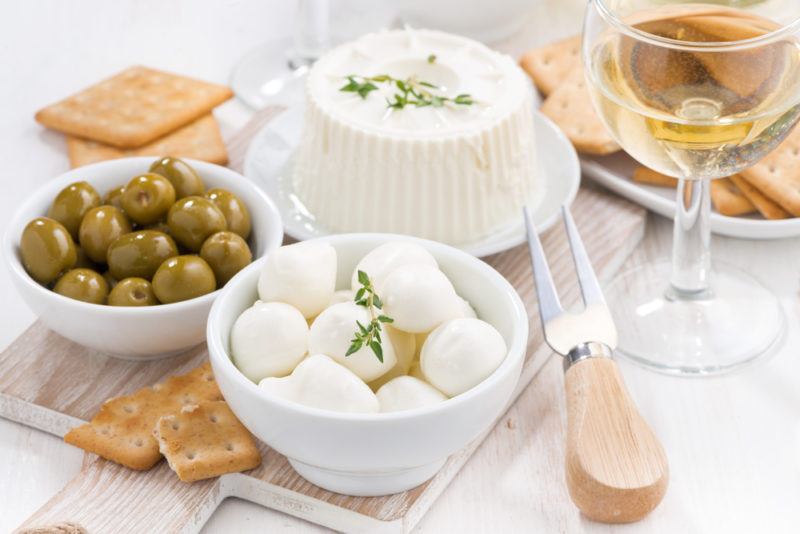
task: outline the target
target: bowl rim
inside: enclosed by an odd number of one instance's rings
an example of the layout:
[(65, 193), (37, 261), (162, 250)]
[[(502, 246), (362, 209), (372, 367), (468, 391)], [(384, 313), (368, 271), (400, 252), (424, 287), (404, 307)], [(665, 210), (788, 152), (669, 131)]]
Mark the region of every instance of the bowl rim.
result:
[[(135, 156), (103, 161), (90, 164), (65, 171), (36, 189), (17, 209), (12, 217), (4, 233), (2, 246), (7, 267), (11, 274), (33, 291), (37, 292), (45, 298), (55, 298), (63, 304), (75, 306), (78, 310), (95, 311), (103, 311), (123, 317), (138, 317), (146, 314), (179, 312), (195, 306), (208, 306), (210, 302), (216, 299), (222, 288), (216, 289), (212, 292), (188, 300), (154, 306), (113, 306), (84, 302), (58, 294), (35, 281), (25, 270), (18, 252), (20, 237), (27, 212), (49, 195), (54, 196), (67, 185), (76, 181), (91, 181), (91, 177), (85, 177), (81, 180), (78, 175), (87, 175), (93, 171), (125, 165), (152, 163), (158, 156)], [(284, 236), (283, 222), (276, 205), (257, 185), (233, 169), (212, 163), (189, 158), (180, 158), (195, 168), (208, 170), (223, 176), (223, 180), (239, 180), (253, 197), (264, 204), (260, 208), (271, 222), (271, 228), (267, 233), (266, 239), (273, 238), (280, 247)], [(270, 251), (264, 251), (263, 256)]]
[(379, 424), (414, 419), (421, 416), (430, 416), (453, 410), (490, 390), (500, 377), (512, 372), (518, 362), (522, 364), (527, 354), (529, 319), (526, 309), (519, 295), (510, 282), (492, 267), (480, 259), (452, 246), (429, 240), (405, 235), (382, 233), (346, 233), (318, 237), (307, 241), (328, 242), (335, 247), (339, 243), (350, 240), (379, 241), (375, 246), (390, 240), (400, 240), (414, 242), (426, 248), (435, 256), (445, 255), (458, 261), (472, 265), (501, 292), (513, 315), (511, 341), (508, 345), (506, 356), (498, 368), (477, 385), (466, 391), (437, 404), (413, 409), (393, 412), (363, 413), (340, 412), (307, 406), (281, 398), (264, 395), (259, 386), (248, 379), (236, 368), (222, 342), (222, 332), (217, 326), (220, 322), (222, 309), (228, 293), (232, 293), (248, 274), (262, 266), (267, 258), (261, 258), (235, 275), (223, 289), (219, 297), (214, 303), (208, 317), (206, 339), (210, 362), (219, 364), (223, 372), (232, 378), (235, 387), (241, 388), (263, 400), (300, 415), (333, 421), (364, 422)]

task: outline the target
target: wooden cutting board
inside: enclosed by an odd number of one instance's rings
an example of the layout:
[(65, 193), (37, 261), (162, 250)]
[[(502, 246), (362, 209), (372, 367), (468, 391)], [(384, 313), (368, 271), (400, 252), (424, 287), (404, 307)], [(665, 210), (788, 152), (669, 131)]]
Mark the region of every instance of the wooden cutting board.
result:
[[(224, 498), (234, 496), (338, 530), (350, 532), (409, 532), (492, 429), (488, 430), (465, 448), (451, 456), (441, 471), (432, 480), (407, 492), (383, 497), (363, 498), (335, 494), (312, 485), (295, 473), (283, 456), (260, 443), (264, 463), (256, 470), (191, 484), (180, 482), (164, 461), (147, 472), (135, 472), (87, 453), (81, 472), (58, 493), (20, 526), (26, 528), (68, 521), (78, 523), (91, 532), (197, 532)], [(140, 363), (115, 359), (86, 349), (63, 338), (36, 322), (0, 355), (0, 416), (61, 436), (70, 428), (90, 419), (107, 398), (131, 392), (197, 366), (207, 358), (205, 345), (165, 360)], [(597, 190), (581, 188), (572, 210), (598, 275), (603, 279), (614, 273), (643, 236), (646, 215), (642, 208)], [(552, 355), (541, 334), (527, 248), (522, 246), (484, 259), (508, 279), (520, 293), (531, 319), (527, 358), (512, 403)], [(543, 234), (543, 243), (557, 284), (561, 289), (564, 303), (576, 303), (578, 295), (572, 265), (563, 230), (560, 225)], [(240, 170), (250, 138), (277, 113), (275, 109), (263, 111), (229, 141), (231, 167)], [(538, 387), (562, 387), (557, 382)]]

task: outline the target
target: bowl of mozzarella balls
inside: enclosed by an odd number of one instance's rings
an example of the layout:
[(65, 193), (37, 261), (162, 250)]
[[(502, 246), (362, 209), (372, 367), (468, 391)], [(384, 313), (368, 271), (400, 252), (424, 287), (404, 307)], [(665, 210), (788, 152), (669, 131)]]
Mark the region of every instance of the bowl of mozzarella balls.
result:
[(446, 459), (489, 428), (506, 408), (520, 375), (528, 340), (528, 317), (519, 296), (506, 279), (487, 264), (453, 247), (427, 240), (391, 234), (338, 234), (284, 246), (240, 271), (221, 292), (209, 315), (207, 339), (211, 363), (222, 393), (234, 413), (254, 435), (288, 458), (295, 471), (311, 482), (330, 491), (357, 496), (384, 495), (404, 491), (427, 481), (442, 467)]

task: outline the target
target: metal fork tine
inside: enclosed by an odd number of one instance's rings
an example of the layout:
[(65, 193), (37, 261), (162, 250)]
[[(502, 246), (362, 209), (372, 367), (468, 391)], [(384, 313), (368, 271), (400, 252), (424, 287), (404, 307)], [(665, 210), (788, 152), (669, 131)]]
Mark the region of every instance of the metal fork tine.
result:
[(541, 320), (546, 323), (563, 312), (561, 305), (541, 244), (528, 210), (525, 206), (523, 209), (525, 220), (531, 260), (538, 298)]
[(562, 213), (569, 241), (574, 263), (579, 281), (584, 305), (595, 304), (606, 304), (597, 278), (585, 249), (581, 238), (571, 214), (569, 210), (566, 206), (562, 206)]

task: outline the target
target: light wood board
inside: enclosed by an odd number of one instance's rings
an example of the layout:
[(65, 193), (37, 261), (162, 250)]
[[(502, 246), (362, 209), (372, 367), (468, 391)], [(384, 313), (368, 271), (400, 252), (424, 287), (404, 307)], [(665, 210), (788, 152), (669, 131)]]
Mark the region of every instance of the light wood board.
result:
[[(489, 430), (464, 449), (451, 456), (441, 471), (430, 481), (407, 492), (384, 497), (358, 498), (331, 493), (308, 483), (292, 470), (285, 458), (262, 444), (263, 465), (255, 470), (194, 484), (181, 483), (163, 462), (148, 472), (135, 472), (89, 455), (80, 474), (21, 526), (32, 527), (64, 521), (78, 522), (91, 532), (197, 532), (223, 499), (232, 495), (338, 530), (353, 532), (409, 532), (484, 439)], [(169, 360), (140, 363), (112, 359), (72, 343), (36, 323), (0, 355), (0, 416), (61, 436), (70, 428), (92, 416), (106, 398), (125, 394), (191, 368), (207, 359), (204, 345)], [(644, 210), (627, 202), (595, 190), (581, 189), (572, 210), (598, 274), (605, 278), (615, 271), (637, 244), (644, 232)], [(525, 303), (531, 320), (528, 353), (514, 400), (551, 355), (541, 336), (527, 249), (522, 246), (485, 259), (512, 282)], [(544, 234), (543, 243), (565, 303), (576, 302), (577, 289), (563, 230), (559, 225)], [(240, 169), (249, 140), (275, 113), (265, 110), (229, 142), (231, 166)]]

